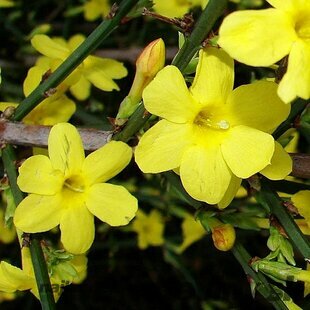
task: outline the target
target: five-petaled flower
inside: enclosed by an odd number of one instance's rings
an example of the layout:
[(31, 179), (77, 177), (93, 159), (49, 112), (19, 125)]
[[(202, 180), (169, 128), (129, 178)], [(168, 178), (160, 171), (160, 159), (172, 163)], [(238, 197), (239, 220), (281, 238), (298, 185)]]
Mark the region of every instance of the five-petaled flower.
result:
[(52, 128), (48, 140), (48, 149), (49, 157), (41, 155), (32, 156), (25, 161), (19, 170), (18, 184), (21, 190), (30, 194), (18, 205), (15, 213), (14, 220), (16, 227), (24, 232), (33, 233), (47, 231), (60, 224), (61, 240), (66, 250), (75, 254), (84, 253), (89, 249), (94, 239), (94, 215), (111, 226), (117, 226), (126, 225), (134, 217), (137, 210), (137, 200), (124, 187), (107, 183), (103, 183), (115, 176), (127, 166), (132, 156), (132, 149), (124, 142), (111, 141), (85, 158), (82, 141), (75, 127), (67, 123), (59, 123)]
[[(112, 59), (98, 57), (90, 55), (67, 77), (63, 83), (68, 86), (72, 94), (79, 100), (83, 100), (89, 97), (91, 84), (100, 89), (106, 91), (119, 90), (118, 86), (113, 80), (125, 77), (127, 74), (127, 70), (122, 63)], [(45, 35), (40, 34), (34, 36), (31, 41), (32, 44), (35, 49), (45, 56), (38, 59), (36, 66), (38, 66), (54, 72), (61, 63), (77, 48), (78, 48), (85, 39), (83, 35), (78, 34), (71, 37), (67, 42), (61, 38), (54, 38), (52, 39)]]
[(270, 66), (289, 54), (287, 71), (279, 85), (278, 93), (283, 101), (288, 102), (294, 100), (297, 96), (306, 99), (310, 98), (310, 0), (266, 0), (275, 8), (271, 8), (257, 11), (250, 10), (235, 12), (225, 18), (220, 28), (218, 44), (229, 53), (235, 59), (246, 64), (254, 66)]
[(179, 169), (180, 176), (183, 184), (188, 193), (195, 199), (212, 204), (218, 204), (220, 208), (226, 207), (231, 201), (241, 183), (241, 178), (247, 178), (264, 169), (263, 174), (272, 179), (282, 179), (291, 171), (291, 160), (288, 155), (270, 134), (289, 114), (290, 106), (283, 103), (277, 95), (277, 84), (266, 81), (261, 81), (248, 85), (241, 86), (233, 90), (234, 78), (233, 60), (224, 51), (213, 48), (201, 50), (196, 74), (192, 87), (188, 89), (181, 73), (175, 66), (168, 66), (159, 72), (155, 78), (144, 90), (143, 97), (146, 109), (150, 112), (163, 118), (143, 135), (135, 151), (135, 158), (138, 165), (143, 172), (154, 173), (175, 169)]

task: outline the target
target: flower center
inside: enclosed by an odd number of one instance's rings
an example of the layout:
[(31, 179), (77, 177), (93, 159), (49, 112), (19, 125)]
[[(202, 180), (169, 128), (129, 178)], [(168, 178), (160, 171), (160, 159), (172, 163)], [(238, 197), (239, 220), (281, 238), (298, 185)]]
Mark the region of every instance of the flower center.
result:
[(208, 128), (212, 129), (221, 130), (226, 130), (230, 128), (230, 125), (228, 121), (224, 119), (219, 119), (215, 114), (211, 112), (206, 110), (203, 110), (199, 112), (194, 120), (194, 124), (198, 125), (200, 127)]
[(85, 186), (84, 181), (81, 176), (77, 175), (73, 175), (71, 176), (65, 180), (64, 185), (64, 187), (72, 191), (80, 193), (83, 193), (85, 189)]
[(295, 30), (299, 38), (306, 40), (310, 40), (310, 12), (305, 11), (300, 17), (299, 17), (295, 25)]

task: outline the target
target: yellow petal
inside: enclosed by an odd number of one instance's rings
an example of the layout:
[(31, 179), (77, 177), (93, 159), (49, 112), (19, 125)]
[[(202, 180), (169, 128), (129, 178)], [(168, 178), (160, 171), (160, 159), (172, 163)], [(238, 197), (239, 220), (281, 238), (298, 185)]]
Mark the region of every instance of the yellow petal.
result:
[(53, 168), (59, 170), (67, 176), (70, 175), (79, 174), (84, 160), (84, 151), (82, 141), (80, 136), (76, 128), (72, 125), (68, 123), (59, 123), (52, 127), (48, 140), (48, 147), (49, 155)]
[(24, 95), (27, 96), (42, 82), (42, 78), (44, 74), (47, 70), (44, 69), (44, 68), (37, 66), (33, 66), (35, 67), (30, 68), (24, 81), (23, 86)]
[(242, 179), (239, 178), (233, 175), (232, 174), (231, 180), (227, 189), (223, 197), (219, 203), (218, 204), (218, 208), (223, 209), (227, 207), (232, 201), (236, 195), (241, 184), (242, 180)]
[(31, 233), (35, 233), (47, 231), (55, 227), (59, 224), (61, 213), (61, 200), (59, 195), (47, 196), (43, 196), (34, 194), (30, 194), (20, 203), (16, 209), (14, 217), (14, 223), (17, 228), (24, 232)]
[(3, 261), (2, 261), (0, 265), (0, 290), (2, 291), (9, 292), (13, 292), (17, 290), (27, 290), (31, 288), (35, 285), (35, 280), (24, 272), (23, 270)]
[(84, 18), (88, 21), (93, 21), (99, 17), (101, 16), (99, 15), (105, 16), (109, 13), (110, 9), (110, 6), (108, 0), (100, 0), (102, 1), (94, 0), (90, 0), (84, 4)]
[(240, 86), (234, 90), (228, 98), (227, 105), (226, 107), (229, 114), (228, 119), (230, 126), (242, 125), (251, 127), (270, 133), (286, 119), (290, 111), (290, 105), (284, 104), (282, 100), (278, 97), (277, 92), (278, 87), (276, 83), (265, 81), (259, 81), (252, 84)]
[(96, 87), (102, 90), (109, 91), (115, 90), (119, 90), (118, 85), (112, 79), (118, 79), (127, 76), (127, 71), (123, 64), (117, 61), (110, 59), (102, 59), (93, 56), (89, 56), (84, 62), (83, 73), (86, 78)]
[(156, 12), (162, 15), (173, 18), (176, 17), (181, 17), (188, 12), (191, 7), (191, 3), (190, 1), (186, 1), (170, 0), (169, 1), (163, 0), (155, 0), (154, 3), (154, 7), (153, 7)]
[(201, 201), (204, 201), (210, 204), (216, 204), (222, 199), (229, 185), (231, 177), (231, 173), (224, 160), (221, 153), (220, 148), (209, 149), (199, 146), (194, 146), (186, 151), (182, 159), (180, 170), (181, 180), (186, 191), (194, 198)]
[(228, 166), (237, 177), (242, 178), (247, 178), (265, 168), (270, 163), (274, 150), (274, 140), (272, 136), (259, 130), (244, 126), (237, 126), (229, 130), (229, 136), (223, 143), (221, 147), (223, 155)]
[(275, 141), (275, 150), (273, 156), (271, 160), (271, 164), (265, 167), (260, 173), (268, 178), (272, 180), (280, 180), (284, 179), (287, 175), (291, 173), (292, 169), (292, 159), (279, 143)]
[(304, 99), (310, 99), (310, 44), (305, 41), (297, 40), (293, 45), (289, 56), (288, 67), (287, 71), (279, 85), (278, 93), (281, 99), (286, 102), (290, 102), (298, 96)]
[(290, 17), (283, 12), (275, 9), (267, 9), (263, 10), (255, 10), (234, 12), (224, 19), (219, 31), (219, 39), (218, 44), (225, 50), (235, 59), (246, 64), (254, 66), (270, 66), (284, 57), (289, 54), (293, 42), (296, 38), (296, 34)]
[(165, 120), (161, 120), (144, 134), (135, 150), (135, 159), (140, 169), (146, 173), (157, 173), (174, 169), (180, 166), (181, 161), (184, 151), (191, 145), (190, 125), (186, 124), (177, 124), (169, 122)]
[(91, 83), (82, 75), (81, 74), (80, 78), (77, 83), (74, 84), (70, 87), (70, 91), (75, 98), (82, 101), (88, 98), (90, 94), (91, 88)]
[(129, 163), (132, 157), (132, 151), (130, 147), (126, 144), (122, 142), (118, 141), (111, 141), (102, 147), (94, 152), (87, 156), (83, 164), (82, 173), (84, 177), (86, 182), (90, 185), (95, 183), (104, 182), (110, 179), (116, 175), (124, 169)]
[(61, 240), (65, 249), (69, 252), (75, 254), (82, 254), (86, 252), (91, 246), (93, 242), (95, 234), (94, 219), (93, 215), (89, 211), (83, 202), (67, 209), (63, 214), (60, 220)]
[(291, 199), (291, 200), (298, 210), (299, 214), (306, 219), (309, 227), (310, 225), (310, 207), (309, 209), (310, 203), (310, 191), (308, 190), (302, 190), (304, 191), (300, 191), (292, 196)]
[(17, 181), (17, 183), (21, 190), (24, 192), (42, 195), (52, 195), (61, 190), (64, 179), (62, 174), (58, 170), (54, 170), (50, 161), (49, 158), (43, 155), (37, 155), (29, 158), (25, 161), (19, 169), (19, 175)]
[(124, 187), (106, 183), (101, 184), (95, 184), (90, 187), (86, 200), (87, 207), (91, 213), (92, 213), (102, 221), (112, 226), (118, 226), (127, 225), (132, 219), (134, 217), (138, 207), (137, 203), (137, 199), (128, 192)]
[(12, 107), (16, 108), (18, 105), (17, 103), (5, 102), (0, 102), (0, 111), (4, 112), (8, 107)]
[(69, 120), (74, 113), (76, 108), (75, 103), (66, 96), (62, 95), (51, 100), (47, 99), (43, 101), (23, 119), (24, 123), (29, 124), (39, 124), (43, 125), (48, 126), (54, 125), (60, 122), (65, 122)]
[(85, 36), (81, 34), (77, 34), (73, 36), (68, 40), (68, 46), (71, 51), (73, 51), (81, 45), (85, 39)]
[(62, 60), (66, 59), (69, 53), (69, 50), (54, 40), (45, 35), (41, 34), (37, 34), (31, 39), (31, 43), (34, 48), (42, 54), (48, 57), (62, 59)]
[(197, 113), (199, 106), (192, 97), (187, 87), (181, 72), (174, 66), (167, 66), (161, 70), (150, 84), (143, 90), (143, 98), (146, 109), (151, 113), (176, 123), (182, 123), (193, 120)]
[(228, 96), (233, 89), (234, 79), (234, 61), (225, 51), (212, 47), (200, 51), (199, 56), (199, 60), (194, 81), (190, 90), (196, 100), (203, 104), (225, 103)]
[(275, 8), (287, 11), (294, 11), (294, 9), (305, 9), (308, 5), (309, 7), (309, 1), (307, 0), (265, 0), (268, 2)]

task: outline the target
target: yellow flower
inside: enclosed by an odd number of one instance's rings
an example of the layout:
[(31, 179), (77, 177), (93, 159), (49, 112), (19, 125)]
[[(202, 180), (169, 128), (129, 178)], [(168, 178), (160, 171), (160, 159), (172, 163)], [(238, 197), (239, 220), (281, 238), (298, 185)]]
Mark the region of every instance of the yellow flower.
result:
[(14, 221), (17, 228), (24, 232), (33, 233), (47, 231), (60, 224), (61, 240), (66, 250), (75, 254), (84, 253), (89, 249), (94, 239), (94, 215), (111, 226), (119, 226), (128, 224), (137, 211), (137, 201), (124, 187), (101, 182), (106, 182), (125, 168), (131, 160), (132, 154), (131, 148), (123, 142), (112, 141), (102, 147), (85, 158), (82, 142), (78, 132), (75, 127), (67, 123), (59, 123), (52, 128), (48, 141), (48, 147), (49, 157), (42, 155), (33, 156), (27, 159), (20, 168), (17, 183), (21, 190), (30, 194), (20, 203), (15, 212)]
[[(46, 125), (46, 126), (68, 121), (74, 113), (76, 108), (75, 103), (67, 97), (64, 93), (66, 89), (62, 84), (56, 88), (54, 93), (44, 100), (30, 112), (27, 116), (22, 119), (25, 124), (35, 124)], [(35, 66), (29, 69), (27, 76), (24, 82), (23, 88), (25, 96), (27, 96), (41, 83), (42, 77), (49, 68), (38, 67), (40, 66)], [(0, 110), (3, 111), (8, 107), (16, 107), (19, 105), (16, 103), (4, 102), (0, 102)]]
[(14, 1), (10, 0), (0, 0), (0, 7), (6, 8), (9, 7), (13, 7), (15, 5)]
[[(135, 151), (136, 162), (142, 171), (148, 173), (156, 173), (179, 168), (181, 180), (186, 190), (193, 198), (212, 204), (219, 204), (220, 208), (226, 207), (232, 200), (240, 185), (242, 178), (247, 178), (265, 168), (267, 176), (276, 179), (284, 178), (291, 170), (292, 163), (289, 156), (270, 134), (289, 114), (290, 106), (283, 103), (276, 94), (277, 85), (273, 82), (261, 81), (248, 85), (244, 85), (233, 90), (234, 76), (233, 61), (224, 51), (213, 48), (209, 48), (200, 52), (199, 62), (193, 85), (188, 89), (181, 73), (175, 66), (168, 66), (159, 72), (155, 78), (144, 90), (143, 97), (146, 109), (151, 113), (164, 118), (143, 135)], [(272, 160), (273, 154), (277, 160)]]
[(138, 235), (138, 247), (143, 250), (150, 246), (161, 246), (164, 242), (163, 234), (164, 230), (164, 221), (161, 214), (156, 210), (152, 210), (149, 215), (145, 214), (143, 211), (139, 210), (136, 215), (136, 217), (132, 224), (132, 228)]
[(284, 57), (289, 55), (288, 67), (287, 71), (279, 85), (278, 93), (282, 100), (287, 103), (295, 99), (297, 96), (306, 99), (310, 98), (310, 2), (307, 0), (266, 0), (275, 8), (271, 8), (257, 11), (253, 10), (235, 12), (225, 18), (220, 28), (218, 44), (222, 47), (234, 58), (243, 63), (254, 66), (270, 66)]
[(164, 0), (153, 0), (154, 4), (154, 10), (158, 13), (165, 16), (173, 18), (174, 17), (182, 17), (182, 16), (190, 11), (190, 9), (196, 6), (200, 6), (203, 8), (207, 5), (208, 1), (209, 0), (168, 0), (170, 1)]
[(233, 246), (236, 238), (236, 235), (234, 227), (230, 224), (222, 224), (212, 228), (212, 237), (214, 244), (214, 245), (218, 250), (222, 251), (226, 251), (230, 250)]
[(100, 17), (105, 18), (108, 13), (109, 13), (110, 9), (110, 7), (109, 0), (88, 0), (84, 5), (84, 18), (88, 21), (93, 21)]
[[(106, 91), (119, 90), (118, 85), (112, 80), (122, 78), (127, 75), (127, 71), (123, 64), (115, 60), (93, 56), (88, 56), (65, 80), (63, 83), (70, 87), (71, 92), (78, 100), (84, 100), (89, 97), (91, 84), (100, 89)], [(52, 39), (45, 35), (41, 34), (34, 36), (31, 41), (34, 48), (42, 54), (46, 56), (43, 60), (39, 60), (36, 65), (40, 66), (43, 62), (45, 66), (48, 62), (48, 67), (53, 72), (86, 38), (82, 35), (74, 35), (67, 42), (61, 38), (54, 38)]]
[(16, 232), (14, 226), (11, 228), (10, 228), (5, 225), (4, 218), (4, 212), (2, 208), (0, 210), (0, 241), (6, 244), (10, 243), (14, 241), (16, 237)]
[[(4, 261), (1, 261), (0, 266), (0, 291), (8, 293), (13, 293), (17, 291), (21, 291), (30, 290), (39, 300), (39, 292), (36, 281), (29, 249), (24, 247), (22, 250), (22, 269), (14, 266)], [(63, 287), (72, 283), (79, 279), (79, 278), (87, 267), (87, 259), (85, 255), (79, 255), (68, 261), (64, 262), (60, 262), (50, 270), (50, 280), (55, 300), (58, 300), (63, 290)], [(65, 272), (64, 266), (65, 265), (69, 265), (71, 273)], [(67, 266), (65, 268), (69, 269)]]
[(191, 215), (187, 215), (184, 219), (181, 226), (182, 230), (183, 240), (182, 244), (178, 247), (177, 252), (180, 253), (184, 252), (189, 246), (201, 239), (207, 234), (207, 232), (203, 227), (198, 220), (197, 220)]

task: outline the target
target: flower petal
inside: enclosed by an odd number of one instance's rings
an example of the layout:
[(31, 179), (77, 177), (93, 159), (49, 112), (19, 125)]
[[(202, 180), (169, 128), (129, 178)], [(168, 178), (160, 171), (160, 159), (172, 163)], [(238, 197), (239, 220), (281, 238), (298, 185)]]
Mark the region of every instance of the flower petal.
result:
[(27, 290), (31, 288), (35, 285), (35, 281), (33, 277), (31, 277), (28, 275), (22, 270), (4, 261), (3, 260), (0, 264), (0, 289), (1, 291), (10, 292), (14, 292), (17, 290)]
[(305, 9), (308, 5), (309, 7), (309, 1), (307, 0), (265, 0), (268, 2), (275, 8), (287, 11), (292, 11), (295, 9)]
[(82, 173), (84, 177), (86, 182), (90, 185), (96, 183), (104, 182), (110, 179), (116, 175), (126, 167), (129, 163), (132, 157), (132, 151), (130, 147), (126, 144), (120, 141), (111, 141), (102, 147), (94, 152), (87, 156), (83, 164)]
[(199, 60), (194, 81), (190, 90), (196, 100), (203, 104), (210, 103), (214, 104), (216, 102), (224, 103), (230, 92), (232, 91), (234, 82), (234, 61), (226, 52), (217, 48), (210, 47), (204, 50), (201, 50), (199, 54)]
[(47, 231), (55, 227), (59, 224), (61, 213), (61, 202), (60, 195), (47, 196), (43, 196), (34, 194), (30, 194), (20, 203), (16, 209), (14, 217), (14, 223), (17, 228), (24, 232), (31, 233), (35, 233)]
[(83, 73), (86, 78), (95, 86), (100, 89), (106, 91), (119, 90), (118, 85), (112, 79), (119, 79), (125, 77), (127, 74), (127, 70), (122, 63), (115, 60), (109, 59), (101, 59), (98, 57), (93, 56), (89, 56), (84, 62)]
[(85, 36), (81, 34), (77, 34), (70, 37), (70, 39), (68, 41), (68, 46), (71, 51), (73, 51), (79, 47), (83, 42), (85, 40)]
[(28, 72), (23, 84), (23, 91), (25, 96), (27, 96), (42, 82), (42, 78), (44, 74), (47, 70), (46, 70), (43, 68), (38, 66), (34, 66), (28, 70)]
[(50, 161), (49, 158), (43, 155), (37, 155), (29, 158), (25, 161), (19, 169), (19, 175), (17, 181), (17, 183), (21, 190), (24, 192), (42, 195), (53, 195), (61, 189), (63, 182), (63, 176), (58, 170), (54, 170)]
[(231, 126), (243, 125), (255, 128), (267, 132), (271, 132), (286, 119), (290, 111), (290, 105), (284, 104), (282, 100), (278, 97), (277, 92), (278, 85), (275, 83), (267, 81), (259, 81), (252, 84), (240, 86), (234, 90), (228, 98), (227, 104), (228, 120)]
[(48, 57), (62, 59), (62, 60), (66, 59), (69, 53), (69, 50), (46, 35), (41, 34), (37, 34), (31, 39), (31, 43), (34, 48), (42, 54)]
[(227, 207), (232, 201), (237, 193), (241, 185), (242, 179), (237, 177), (234, 175), (233, 174), (227, 190), (226, 191), (223, 197), (219, 203), (218, 202), (218, 207), (219, 209), (223, 209)]
[(289, 54), (293, 42), (296, 38), (296, 34), (290, 18), (283, 12), (272, 8), (263, 10), (250, 10), (235, 12), (224, 19), (219, 31), (219, 39), (218, 44), (225, 50), (235, 59), (246, 64), (254, 66), (270, 66), (285, 56)]
[(82, 168), (82, 166), (84, 159), (84, 151), (82, 141), (80, 136), (76, 128), (72, 125), (68, 123), (59, 123), (52, 127), (49, 135), (48, 142), (48, 149), (49, 155), (53, 168), (59, 170), (65, 174), (66, 176), (71, 175), (78, 174)]
[(138, 208), (137, 199), (128, 192), (124, 187), (106, 183), (101, 184), (93, 184), (89, 190), (86, 200), (87, 209), (102, 221), (112, 226), (118, 226), (127, 225), (131, 221), (135, 214)]
[(81, 74), (80, 78), (77, 83), (73, 84), (70, 88), (70, 91), (73, 95), (77, 99), (82, 101), (88, 98), (90, 94), (91, 88), (91, 83), (82, 75)]
[(179, 69), (174, 66), (167, 66), (158, 73), (154, 79), (143, 91), (143, 98), (146, 109), (151, 113), (176, 123), (183, 123), (193, 120), (198, 111), (199, 107), (192, 97), (187, 87), (184, 79)]
[(194, 198), (201, 201), (204, 201), (210, 204), (216, 204), (222, 199), (229, 185), (231, 178), (231, 173), (224, 160), (221, 153), (220, 148), (208, 149), (201, 146), (193, 146), (183, 154), (180, 170), (181, 180), (186, 191)]
[(65, 249), (71, 253), (76, 254), (81, 254), (86, 252), (91, 246), (94, 240), (95, 235), (95, 231), (94, 218), (93, 216), (86, 207), (84, 202), (80, 202), (82, 203), (70, 207), (63, 214), (60, 220), (61, 240)]
[(225, 140), (221, 146), (222, 153), (227, 164), (235, 175), (240, 178), (247, 178), (265, 168), (270, 163), (274, 150), (274, 140), (272, 136), (256, 129), (240, 125), (229, 130), (229, 137)]
[(288, 67), (287, 71), (279, 85), (278, 93), (281, 99), (285, 102), (290, 102), (298, 96), (304, 99), (310, 99), (310, 44), (305, 41), (301, 40), (297, 40), (293, 45), (289, 56)]
[(292, 196), (291, 199), (293, 203), (296, 207), (297, 208), (300, 215), (306, 219), (307, 223), (310, 223), (310, 211), (309, 207), (310, 203), (310, 191), (308, 190), (302, 190)]
[(146, 173), (156, 173), (174, 169), (180, 166), (181, 161), (184, 151), (191, 145), (190, 125), (186, 124), (176, 124), (165, 120), (161, 120), (144, 134), (135, 150), (135, 159), (140, 169)]
[(287, 153), (279, 143), (275, 141), (275, 150), (273, 156), (271, 160), (271, 164), (266, 166), (260, 173), (268, 178), (272, 180), (281, 180), (283, 179), (291, 173), (292, 169), (292, 160), (288, 153)]
[(190, 1), (183, 1), (179, 3), (179, 1), (174, 0), (171, 0), (167, 1), (154, 1), (154, 10), (159, 14), (164, 15), (164, 16), (173, 18), (176, 17), (181, 17), (186, 13), (188, 12), (191, 7), (191, 5)]

